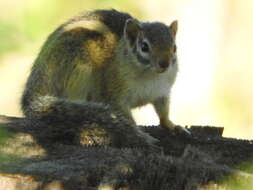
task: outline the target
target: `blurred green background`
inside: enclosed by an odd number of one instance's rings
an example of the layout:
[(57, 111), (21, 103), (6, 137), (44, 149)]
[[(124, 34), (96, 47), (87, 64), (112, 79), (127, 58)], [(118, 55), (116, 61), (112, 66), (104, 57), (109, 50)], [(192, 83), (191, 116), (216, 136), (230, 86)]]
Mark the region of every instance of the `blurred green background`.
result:
[(7, 1), (1, 0), (0, 3), (1, 16), (0, 17), (0, 42), (1, 40), (0, 49), (0, 56), (11, 51), (23, 50), (30, 43), (36, 43), (36, 41), (40, 40), (54, 30), (56, 26), (63, 22), (68, 18), (81, 12), (87, 10), (91, 10), (97, 8), (121, 8), (126, 7), (124, 11), (130, 11), (139, 13), (139, 15), (142, 13), (141, 8), (134, 1), (124, 0), (118, 2), (114, 0), (94, 0), (90, 1), (80, 0), (67, 1), (57, 0), (52, 1), (48, 0), (13, 0)]
[[(19, 106), (19, 100), (31, 65), (48, 35), (59, 25), (71, 17), (83, 11), (104, 8), (113, 8), (130, 13), (141, 20), (148, 21), (158, 20), (168, 24), (176, 18), (179, 22), (179, 30), (177, 38), (180, 72), (172, 93), (171, 117), (174, 122), (183, 125), (206, 125), (225, 126), (225, 136), (253, 139), (253, 105), (252, 101), (253, 93), (252, 83), (253, 79), (253, 51), (253, 21), (253, 2), (249, 0), (169, 0), (123, 0), (119, 1), (113, 0), (74, 0), (70, 1), (56, 0), (10, 0), (6, 1), (0, 0), (0, 87), (0, 114), (13, 115), (22, 115)], [(158, 121), (151, 106), (133, 112), (139, 124), (157, 124)]]

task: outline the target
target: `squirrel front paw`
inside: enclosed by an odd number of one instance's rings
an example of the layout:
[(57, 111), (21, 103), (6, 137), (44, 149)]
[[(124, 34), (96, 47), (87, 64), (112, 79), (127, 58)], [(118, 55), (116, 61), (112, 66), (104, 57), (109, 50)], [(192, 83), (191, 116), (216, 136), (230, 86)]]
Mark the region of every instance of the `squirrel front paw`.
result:
[(169, 120), (165, 121), (164, 121), (160, 123), (161, 126), (170, 132), (174, 134), (183, 134), (181, 133), (191, 135), (191, 132), (185, 128), (178, 125), (176, 125), (172, 122)]

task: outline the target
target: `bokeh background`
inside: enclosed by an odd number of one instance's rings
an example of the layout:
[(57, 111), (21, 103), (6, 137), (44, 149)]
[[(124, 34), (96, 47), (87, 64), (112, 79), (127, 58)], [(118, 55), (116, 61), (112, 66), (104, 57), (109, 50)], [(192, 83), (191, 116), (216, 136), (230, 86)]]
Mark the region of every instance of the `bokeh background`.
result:
[[(171, 117), (174, 123), (185, 125), (209, 125), (225, 127), (224, 136), (253, 139), (253, 90), (252, 86), (253, 76), (253, 1), (249, 0), (135, 0), (73, 0), (69, 1), (57, 0), (0, 0), (0, 114), (22, 116), (19, 105), (19, 101), (25, 81), (29, 73), (30, 68), (48, 34), (68, 18), (83, 11), (101, 8), (113, 8), (128, 12), (141, 20), (148, 21), (161, 21), (169, 24), (175, 19), (179, 21), (179, 30), (177, 38), (180, 71), (172, 94)], [(142, 109), (133, 111), (139, 124), (157, 124), (158, 120), (150, 105)]]

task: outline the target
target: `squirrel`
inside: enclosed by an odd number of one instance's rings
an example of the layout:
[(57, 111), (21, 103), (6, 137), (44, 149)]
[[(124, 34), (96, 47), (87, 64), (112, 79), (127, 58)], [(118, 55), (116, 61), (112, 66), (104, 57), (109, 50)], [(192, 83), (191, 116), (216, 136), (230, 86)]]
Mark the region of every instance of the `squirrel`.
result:
[[(154, 106), (156, 112), (159, 117), (161, 126), (173, 132), (177, 128), (184, 129), (176, 126), (169, 120), (169, 112), (170, 92), (178, 71), (176, 43), (177, 21), (172, 22), (169, 26), (159, 22), (142, 22), (133, 17), (129, 14), (113, 10), (97, 10), (85, 13), (75, 17), (60, 26), (48, 37), (32, 67), (21, 101), (22, 110), (25, 116), (30, 117), (51, 116), (53, 119), (53, 110), (62, 109), (61, 112), (72, 112), (75, 114), (74, 104), (85, 104), (91, 102), (102, 103), (111, 107), (112, 109), (126, 117), (131, 123), (135, 124), (134, 120), (131, 114), (131, 109), (137, 107), (150, 103)], [(76, 113), (80, 118), (83, 113)]]

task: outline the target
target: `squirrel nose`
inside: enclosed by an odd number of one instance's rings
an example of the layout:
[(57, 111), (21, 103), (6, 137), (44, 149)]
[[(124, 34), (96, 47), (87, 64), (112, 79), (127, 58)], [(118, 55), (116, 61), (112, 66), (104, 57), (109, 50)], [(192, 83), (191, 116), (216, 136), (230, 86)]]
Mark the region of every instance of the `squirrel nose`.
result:
[(168, 68), (169, 64), (169, 62), (167, 61), (161, 61), (160, 60), (159, 65), (162, 69), (164, 69)]

